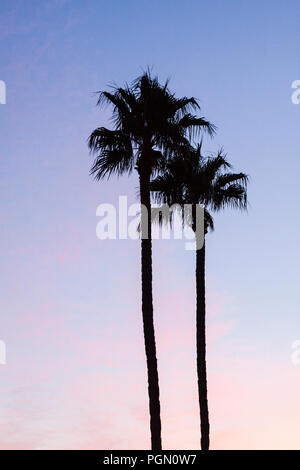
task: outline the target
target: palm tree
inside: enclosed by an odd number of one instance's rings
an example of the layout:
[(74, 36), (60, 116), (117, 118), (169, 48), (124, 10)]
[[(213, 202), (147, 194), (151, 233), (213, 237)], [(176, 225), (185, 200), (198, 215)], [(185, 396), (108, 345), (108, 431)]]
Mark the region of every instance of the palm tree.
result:
[(171, 158), (181, 146), (187, 145), (187, 137), (204, 129), (211, 135), (214, 131), (214, 126), (202, 117), (198, 117), (195, 113), (200, 109), (197, 101), (193, 98), (184, 97), (179, 99), (168, 89), (168, 81), (162, 86), (156, 77), (152, 78), (150, 72), (146, 71), (130, 85), (126, 84), (124, 88), (112, 87), (111, 92), (105, 91), (99, 93), (98, 105), (108, 104), (113, 106), (112, 118), (113, 130), (102, 127), (95, 129), (89, 137), (89, 148), (96, 156), (90, 173), (98, 180), (116, 174), (131, 173), (133, 169), (137, 170), (139, 177), (139, 183), (141, 207), (146, 209), (142, 214), (141, 222), (142, 312), (145, 348), (147, 366), (151, 438), (152, 450), (161, 450), (161, 431), (159, 386), (153, 314), (152, 285), (152, 254), (151, 221), (150, 182), (151, 177), (158, 174), (162, 161)]
[[(156, 202), (170, 205), (177, 204), (181, 209), (186, 204), (191, 205), (191, 217), (183, 219), (194, 231), (196, 235), (196, 333), (198, 389), (200, 411), (201, 433), (201, 450), (209, 450), (209, 418), (207, 392), (206, 345), (205, 319), (206, 315), (205, 296), (205, 236), (209, 229), (214, 229), (212, 217), (209, 210), (218, 211), (228, 206), (235, 208), (246, 209), (247, 205), (247, 197), (246, 188), (248, 177), (243, 173), (232, 173), (228, 170), (232, 167), (221, 150), (216, 157), (204, 158), (201, 153), (202, 142), (196, 149), (191, 148), (179, 158), (175, 159), (167, 164), (164, 173), (158, 176), (150, 183)], [(197, 235), (196, 229), (199, 222), (196, 208), (199, 204), (204, 206), (204, 243)], [(159, 221), (163, 222), (161, 215)]]

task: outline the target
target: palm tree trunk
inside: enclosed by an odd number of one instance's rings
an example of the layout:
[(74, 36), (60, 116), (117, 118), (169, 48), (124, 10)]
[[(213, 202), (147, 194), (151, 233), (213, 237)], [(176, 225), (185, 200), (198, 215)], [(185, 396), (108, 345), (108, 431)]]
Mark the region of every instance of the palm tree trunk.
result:
[(149, 405), (150, 415), (151, 443), (152, 450), (161, 450), (162, 447), (161, 438), (160, 399), (159, 398), (159, 385), (156, 350), (155, 335), (153, 317), (152, 280), (152, 249), (151, 226), (150, 182), (150, 173), (146, 172), (140, 172), (140, 196), (142, 205), (147, 208), (147, 213), (145, 217), (142, 217), (141, 224), (141, 260), (142, 282), (142, 311), (144, 335), (146, 358), (147, 362), (148, 382)]
[(201, 429), (201, 450), (209, 450), (209, 415), (208, 410), (207, 387), (206, 356), (206, 343), (205, 320), (206, 309), (205, 306), (205, 242), (202, 248), (196, 251), (196, 293), (197, 297), (196, 328), (197, 352), (197, 363), (198, 387), (200, 411)]

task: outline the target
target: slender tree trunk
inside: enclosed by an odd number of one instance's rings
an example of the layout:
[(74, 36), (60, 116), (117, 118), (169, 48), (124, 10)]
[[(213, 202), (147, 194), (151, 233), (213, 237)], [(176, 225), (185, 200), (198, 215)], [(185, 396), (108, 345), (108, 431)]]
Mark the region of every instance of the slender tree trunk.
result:
[(147, 210), (147, 214), (142, 214), (141, 227), (141, 260), (142, 282), (142, 311), (144, 335), (146, 358), (147, 362), (148, 382), (149, 405), (150, 415), (151, 443), (152, 450), (161, 450), (162, 446), (161, 441), (161, 426), (160, 411), (159, 384), (157, 362), (155, 336), (153, 317), (152, 280), (152, 250), (151, 227), (150, 181), (150, 172), (140, 172), (140, 191), (141, 203)]
[(205, 303), (205, 241), (203, 247), (196, 251), (196, 293), (197, 297), (196, 328), (197, 350), (197, 363), (198, 387), (200, 411), (201, 429), (201, 450), (209, 450), (209, 415), (208, 410), (207, 387), (206, 356), (206, 342), (205, 319), (206, 310)]

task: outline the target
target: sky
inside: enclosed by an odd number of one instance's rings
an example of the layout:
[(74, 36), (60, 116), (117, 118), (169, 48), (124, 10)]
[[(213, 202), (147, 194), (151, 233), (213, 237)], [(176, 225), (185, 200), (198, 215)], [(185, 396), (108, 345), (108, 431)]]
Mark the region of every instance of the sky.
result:
[[(300, 254), (299, 249), (299, 129), (300, 105), (292, 104), (292, 82), (300, 79), (299, 32), (300, 0), (221, 1), (135, 0), (105, 2), (93, 0), (2, 0), (0, 6), (0, 79), (6, 83), (6, 104), (0, 104), (1, 285), (0, 340), (6, 344), (6, 364), (0, 364), (0, 449), (141, 449), (150, 447), (146, 373), (141, 316), (139, 240), (99, 240), (96, 236), (96, 209), (100, 203), (117, 204), (119, 195), (127, 195), (130, 202), (136, 202), (137, 175), (97, 183), (88, 175), (92, 161), (86, 141), (93, 128), (109, 125), (110, 110), (97, 109), (95, 92), (133, 80), (149, 65), (162, 82), (170, 76), (170, 87), (179, 96), (197, 96), (203, 115), (218, 127), (215, 138), (203, 140), (207, 155), (223, 147), (235, 169), (250, 175), (248, 213), (228, 211), (215, 215), (215, 232), (207, 236), (208, 395), (210, 412), (212, 449), (300, 449), (299, 427), (300, 417), (300, 364), (292, 360), (293, 343), (300, 338), (299, 299)], [(195, 253), (184, 249), (183, 241), (156, 240), (153, 244), (153, 291), (162, 412), (162, 437), (164, 449), (199, 449), (199, 417), (196, 382), (195, 329)]]

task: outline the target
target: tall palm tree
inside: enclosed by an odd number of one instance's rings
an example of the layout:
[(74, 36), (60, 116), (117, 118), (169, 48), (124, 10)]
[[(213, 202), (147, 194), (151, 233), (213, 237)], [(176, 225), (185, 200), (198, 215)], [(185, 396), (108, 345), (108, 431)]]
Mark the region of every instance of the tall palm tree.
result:
[[(247, 208), (247, 196), (246, 189), (248, 177), (243, 173), (233, 173), (228, 170), (232, 167), (221, 150), (216, 157), (204, 158), (201, 153), (202, 143), (196, 148), (191, 148), (179, 158), (175, 159), (167, 164), (164, 173), (152, 180), (151, 186), (156, 202), (170, 205), (177, 204), (181, 208), (186, 204), (191, 205), (191, 217), (185, 217), (184, 221), (194, 230), (196, 237), (196, 335), (198, 388), (200, 412), (201, 432), (201, 449), (209, 450), (209, 418), (207, 392), (206, 347), (206, 337), (205, 274), (205, 236), (209, 229), (214, 229), (213, 220), (209, 210), (218, 211), (228, 206), (243, 209)], [(196, 208), (199, 204), (204, 206), (204, 243), (196, 233), (199, 215)], [(162, 217), (158, 221), (163, 222)]]
[(152, 285), (152, 251), (151, 226), (150, 178), (158, 173), (163, 160), (171, 158), (180, 147), (187, 145), (188, 136), (205, 129), (211, 135), (214, 131), (214, 126), (202, 117), (198, 117), (195, 113), (200, 109), (197, 101), (193, 98), (184, 97), (179, 99), (168, 89), (168, 81), (162, 86), (156, 77), (152, 77), (148, 70), (130, 85), (126, 84), (124, 88), (112, 87), (111, 91), (104, 91), (99, 93), (98, 105), (108, 104), (113, 106), (112, 118), (113, 130), (102, 127), (95, 129), (89, 137), (89, 148), (95, 155), (95, 160), (90, 172), (97, 180), (116, 174), (131, 173), (133, 169), (137, 170), (139, 176), (140, 196), (141, 208), (146, 207), (146, 212), (142, 211), (141, 228), (142, 314), (147, 367), (151, 438), (152, 449), (161, 450), (161, 431), (159, 386), (153, 314)]

